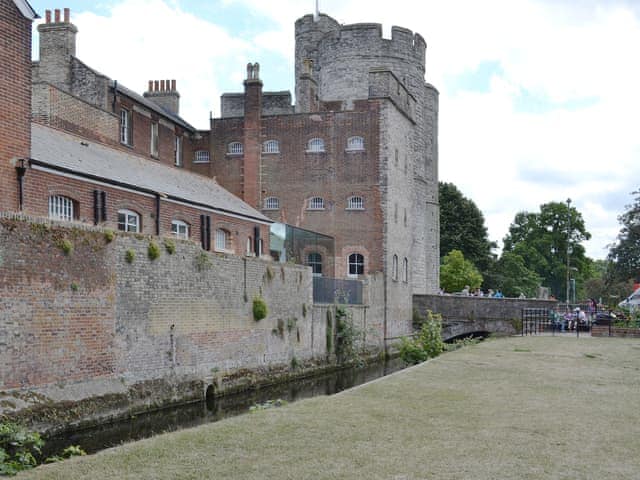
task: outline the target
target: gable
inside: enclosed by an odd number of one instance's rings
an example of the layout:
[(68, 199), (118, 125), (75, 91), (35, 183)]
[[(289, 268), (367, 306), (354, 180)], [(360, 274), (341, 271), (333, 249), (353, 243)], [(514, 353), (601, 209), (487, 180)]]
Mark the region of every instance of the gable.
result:
[(25, 18), (32, 20), (39, 18), (39, 16), (26, 0), (12, 0), (15, 5)]

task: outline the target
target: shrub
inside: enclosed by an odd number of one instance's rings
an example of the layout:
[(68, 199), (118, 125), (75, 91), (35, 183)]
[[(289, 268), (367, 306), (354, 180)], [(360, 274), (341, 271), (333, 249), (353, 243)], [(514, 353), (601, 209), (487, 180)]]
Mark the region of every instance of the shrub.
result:
[(65, 255), (70, 255), (73, 251), (74, 247), (72, 242), (68, 239), (64, 239), (60, 241), (58, 245), (61, 249)]
[(360, 359), (357, 349), (357, 339), (362, 337), (362, 332), (353, 323), (352, 317), (344, 307), (337, 307), (335, 315), (336, 317), (336, 352), (338, 363), (359, 363)]
[(126, 262), (130, 264), (133, 263), (133, 262), (135, 258), (135, 251), (131, 249), (127, 249), (125, 253), (125, 258)]
[(29, 431), (22, 426), (11, 422), (0, 423), (0, 475), (14, 475), (20, 471), (33, 468), (38, 464), (34, 455), (39, 455), (44, 442), (38, 433)]
[(176, 246), (175, 242), (171, 239), (164, 239), (164, 246), (166, 250), (170, 255), (174, 254), (176, 250)]
[(106, 243), (110, 243), (114, 240), (115, 236), (115, 233), (111, 230), (106, 230), (104, 233), (104, 238)]
[(400, 356), (407, 364), (416, 364), (439, 355), (444, 351), (444, 343), (442, 339), (442, 323), (440, 315), (434, 315), (429, 310), (427, 318), (416, 337), (412, 339), (404, 338), (401, 339)]
[(253, 316), (255, 321), (259, 321), (267, 316), (268, 311), (266, 303), (262, 297), (255, 297), (253, 300)]
[(160, 249), (159, 245), (155, 242), (151, 241), (148, 246), (148, 258), (153, 261), (153, 260), (157, 259), (160, 255)]
[(208, 255), (205, 251), (200, 251), (195, 258), (195, 266), (197, 271), (202, 272), (212, 267), (212, 263)]

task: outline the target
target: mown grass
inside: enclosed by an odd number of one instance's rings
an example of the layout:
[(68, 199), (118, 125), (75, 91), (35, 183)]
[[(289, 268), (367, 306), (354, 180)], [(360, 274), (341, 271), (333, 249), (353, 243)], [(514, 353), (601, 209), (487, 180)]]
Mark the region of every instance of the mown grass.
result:
[(640, 341), (632, 339), (535, 337), (491, 340), (443, 355), (424, 364), (331, 397), (319, 397), (191, 429), (163, 435), (58, 464), (41, 467), (18, 478), (75, 479), (374, 479), (637, 479), (640, 475)]

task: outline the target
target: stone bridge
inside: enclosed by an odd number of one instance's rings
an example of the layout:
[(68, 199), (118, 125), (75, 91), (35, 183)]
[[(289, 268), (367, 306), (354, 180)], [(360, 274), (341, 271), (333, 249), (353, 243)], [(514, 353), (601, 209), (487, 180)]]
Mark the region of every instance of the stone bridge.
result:
[(526, 308), (539, 308), (548, 309), (555, 308), (557, 302), (553, 300), (527, 299), (497, 298), (449, 295), (413, 295), (413, 307), (423, 316), (427, 310), (442, 315), (443, 326), (442, 335), (445, 341), (472, 335), (495, 333), (512, 335), (519, 332), (522, 310)]

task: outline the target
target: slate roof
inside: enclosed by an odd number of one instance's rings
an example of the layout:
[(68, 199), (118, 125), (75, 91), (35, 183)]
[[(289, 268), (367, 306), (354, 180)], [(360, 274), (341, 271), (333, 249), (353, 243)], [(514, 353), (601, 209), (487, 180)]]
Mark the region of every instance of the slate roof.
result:
[(24, 17), (30, 20), (33, 20), (40, 17), (31, 6), (28, 1), (24, 0), (13, 0), (13, 2), (20, 11)]
[(230, 213), (262, 222), (274, 223), (270, 219), (219, 185), (212, 179), (181, 169), (176, 168), (105, 146), (32, 122), (31, 164), (47, 166), (62, 172), (78, 174), (82, 176), (144, 191), (162, 194), (173, 200), (178, 200), (226, 213)]

